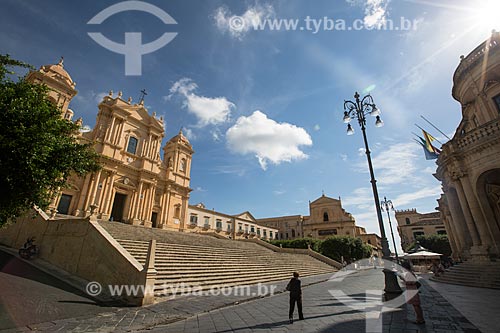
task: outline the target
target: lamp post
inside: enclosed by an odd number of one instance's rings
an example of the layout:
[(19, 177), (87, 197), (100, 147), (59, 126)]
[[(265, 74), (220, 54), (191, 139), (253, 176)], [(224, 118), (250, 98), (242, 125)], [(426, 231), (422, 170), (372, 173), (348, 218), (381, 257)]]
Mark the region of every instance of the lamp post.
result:
[(390, 259), (390, 254), (389, 245), (386, 236), (380, 206), (380, 202), (370, 154), (366, 133), (366, 115), (370, 115), (376, 117), (375, 127), (383, 127), (383, 122), (380, 117), (380, 111), (376, 106), (371, 95), (367, 95), (360, 100), (360, 95), (356, 92), (354, 96), (355, 101), (344, 101), (344, 116), (343, 121), (348, 124), (347, 131), (347, 135), (353, 135), (354, 131), (350, 123), (352, 117), (353, 118), (357, 119), (362, 131), (371, 179), (373, 193), (377, 214), (381, 236), (383, 259)]
[[(360, 95), (356, 92), (354, 96), (355, 101), (344, 101), (344, 114), (343, 121), (348, 124), (347, 129), (347, 134), (351, 135), (355, 133), (350, 123), (352, 117), (357, 119), (362, 131), (365, 147), (365, 152), (367, 157), (373, 193), (379, 225), (381, 236), (381, 240), (383, 259), (390, 260), (390, 253), (388, 241), (386, 237), (382, 216), (379, 197), (370, 154), (366, 132), (366, 115), (376, 116), (375, 127), (382, 127), (383, 123), (380, 117), (380, 111), (376, 106), (371, 95), (366, 95), (360, 101)], [(383, 271), (385, 278), (385, 285), (386, 299), (390, 299), (392, 294), (400, 294), (402, 291), (398, 283), (396, 273), (391, 269), (384, 267)]]
[(396, 261), (399, 265), (399, 260), (397, 252), (395, 240), (391, 222), (390, 215), (390, 210), (394, 210), (394, 208), (391, 200), (387, 200), (385, 196), (383, 201), (381, 201), (381, 206), (382, 212), (384, 209), (387, 213), (389, 225), (395, 253)]

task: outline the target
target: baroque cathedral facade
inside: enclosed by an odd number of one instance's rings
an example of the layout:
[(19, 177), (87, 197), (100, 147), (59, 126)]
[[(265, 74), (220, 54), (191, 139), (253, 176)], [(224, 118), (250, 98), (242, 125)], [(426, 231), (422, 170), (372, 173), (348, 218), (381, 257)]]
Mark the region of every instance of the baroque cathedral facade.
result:
[[(124, 99), (121, 92), (114, 95), (112, 91), (99, 102), (96, 123), (92, 130), (80, 132), (78, 138), (81, 143), (92, 143), (95, 150), (100, 156), (102, 170), (82, 177), (70, 177), (68, 188), (62, 188), (54, 198), (49, 208), (53, 215), (58, 214), (82, 217), (95, 213), (99, 219), (173, 230), (184, 230), (187, 216), (190, 187), (190, 175), (193, 147), (181, 131), (169, 140), (161, 151), (162, 140), (165, 134), (165, 119), (147, 111), (142, 100), (134, 104), (131, 98)], [(76, 84), (65, 69), (62, 60), (58, 64), (41, 66), (39, 70), (28, 73), (27, 80), (34, 83), (47, 85), (49, 89), (48, 98), (60, 108), (63, 118), (72, 121), (73, 112), (69, 107), (71, 100), (77, 93), (75, 88)], [(82, 126), (81, 118), (75, 121)]]

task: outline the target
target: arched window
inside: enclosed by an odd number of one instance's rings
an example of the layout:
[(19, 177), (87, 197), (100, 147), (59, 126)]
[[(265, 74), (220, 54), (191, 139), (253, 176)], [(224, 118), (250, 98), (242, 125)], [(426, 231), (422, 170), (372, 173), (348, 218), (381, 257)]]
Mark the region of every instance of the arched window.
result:
[(186, 170), (186, 159), (182, 158), (180, 162), (180, 166), (179, 168), (181, 172), (185, 172)]
[(128, 145), (127, 148), (127, 152), (132, 154), (136, 154), (137, 147), (138, 143), (138, 139), (134, 137), (131, 136), (129, 139)]
[(328, 222), (329, 221), (329, 217), (327, 212), (324, 212), (323, 216), (323, 220), (324, 222)]
[(180, 218), (180, 210), (181, 212), (180, 206), (178, 203), (176, 206), (175, 204), (174, 217), (175, 218)]

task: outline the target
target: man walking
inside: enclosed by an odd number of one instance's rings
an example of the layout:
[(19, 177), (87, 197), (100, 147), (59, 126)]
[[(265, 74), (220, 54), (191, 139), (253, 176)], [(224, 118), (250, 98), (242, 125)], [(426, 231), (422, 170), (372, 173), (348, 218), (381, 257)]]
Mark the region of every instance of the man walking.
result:
[(286, 288), (286, 290), (290, 292), (289, 313), (289, 319), (291, 324), (293, 324), (293, 315), (296, 302), (297, 306), (299, 315), (299, 321), (304, 319), (302, 311), (302, 301), (301, 282), (299, 279), (299, 273), (294, 271), (293, 278), (289, 282)]

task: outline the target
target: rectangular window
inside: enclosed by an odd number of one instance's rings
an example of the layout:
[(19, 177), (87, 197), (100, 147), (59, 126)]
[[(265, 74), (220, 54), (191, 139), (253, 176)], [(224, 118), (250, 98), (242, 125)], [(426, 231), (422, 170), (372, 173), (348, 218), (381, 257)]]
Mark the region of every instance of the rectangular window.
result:
[(496, 96), (493, 99), (494, 102), (496, 106), (499, 113), (500, 113), (500, 94)]
[(424, 232), (418, 231), (417, 232), (413, 232), (413, 236), (415, 239), (419, 236), (424, 236), (425, 234)]
[(222, 229), (222, 221), (219, 219), (217, 219), (216, 222), (216, 228), (218, 229)]
[(198, 219), (197, 215), (192, 215), (191, 214), (190, 219), (191, 224), (197, 224)]
[(319, 230), (318, 233), (319, 236), (333, 235), (337, 235), (337, 229), (328, 229), (326, 230)]
[(231, 223), (228, 222), (227, 225), (227, 231), (231, 231)]
[(136, 154), (137, 147), (138, 141), (138, 139), (134, 137), (130, 137), (129, 140), (127, 148), (127, 152), (132, 154)]
[(239, 230), (238, 228), (238, 230), (242, 231), (243, 229), (242, 225), (240, 222), (238, 225)]
[(254, 226), (251, 226), (251, 232), (254, 233), (255, 231), (255, 230)]
[(273, 233), (271, 230), (269, 233), (270, 238), (272, 239), (273, 237)]

